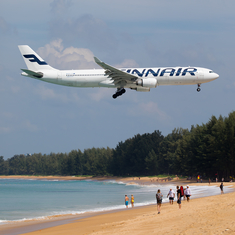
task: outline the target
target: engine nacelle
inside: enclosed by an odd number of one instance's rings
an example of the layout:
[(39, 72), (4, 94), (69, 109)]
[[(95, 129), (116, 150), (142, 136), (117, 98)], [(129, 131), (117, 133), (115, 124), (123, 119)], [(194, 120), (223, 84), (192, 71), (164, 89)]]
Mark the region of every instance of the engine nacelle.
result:
[(154, 88), (157, 86), (157, 79), (153, 78), (148, 78), (146, 79), (140, 79), (136, 81), (136, 84), (143, 87)]
[(138, 87), (134, 88), (130, 88), (139, 92), (149, 92), (150, 90), (150, 88), (146, 87)]

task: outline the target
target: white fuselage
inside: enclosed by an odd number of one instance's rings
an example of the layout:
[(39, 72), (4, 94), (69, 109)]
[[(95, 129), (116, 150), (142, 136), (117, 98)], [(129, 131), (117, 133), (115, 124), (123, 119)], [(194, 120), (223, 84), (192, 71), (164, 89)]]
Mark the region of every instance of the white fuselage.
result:
[[(152, 79), (156, 79), (157, 86), (164, 85), (183, 85), (200, 84), (209, 82), (214, 80), (220, 76), (207, 68), (193, 67), (175, 67), (173, 68), (143, 68), (121, 69), (120, 70), (136, 76), (145, 81)], [(110, 87), (114, 88), (119, 86), (114, 84), (112, 79), (106, 74), (104, 69), (82, 70), (43, 70), (43, 77), (38, 79), (43, 81), (65, 86), (84, 87)], [(123, 85), (124, 88), (136, 88), (140, 85), (138, 85), (134, 82), (132, 83), (128, 83)], [(24, 71), (21, 75), (28, 76)]]
[(27, 45), (19, 45), (18, 47), (27, 66), (27, 69), (20, 69), (23, 71), (22, 75), (43, 81), (65, 86), (80, 87), (100, 87), (117, 88), (116, 92), (113, 96), (114, 99), (126, 92), (125, 88), (130, 88), (142, 92), (148, 92), (152, 88), (162, 85), (186, 85), (197, 84), (197, 91), (200, 91), (200, 85), (214, 80), (219, 77), (219, 75), (208, 69), (197, 67), (185, 67), (139, 68), (132, 68), (118, 69), (103, 62), (96, 57), (94, 57), (94, 61), (103, 69), (83, 70), (59, 70), (54, 68), (49, 65), (34, 51)]

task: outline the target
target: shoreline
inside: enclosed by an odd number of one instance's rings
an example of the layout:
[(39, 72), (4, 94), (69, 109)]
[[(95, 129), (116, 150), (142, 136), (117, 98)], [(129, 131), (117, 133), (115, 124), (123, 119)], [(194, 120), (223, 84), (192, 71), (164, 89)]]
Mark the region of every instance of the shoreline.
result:
[[(202, 185), (207, 183), (208, 185), (208, 181), (198, 182), (197, 184), (196, 180), (179, 179), (178, 177), (173, 178), (172, 180), (168, 180), (167, 176), (166, 178), (152, 177), (145, 176), (139, 177), (128, 177), (108, 176), (57, 176), (38, 176), (18, 175), (10, 175), (2, 176), (1, 174), (0, 179), (21, 179), (42, 180), (65, 180), (63, 181), (70, 180), (90, 180), (94, 181), (96, 180), (98, 181), (113, 180), (117, 182), (137, 183), (138, 184), (142, 185), (157, 184), (165, 184), (169, 183), (176, 184), (180, 183), (184, 185), (191, 184), (199, 185), (202, 184)], [(211, 184), (218, 184), (221, 182), (211, 182)], [(229, 182), (223, 182), (226, 183), (231, 183)]]
[(20, 234), (35, 235), (46, 235), (79, 234), (83, 235), (87, 234), (98, 235), (106, 235), (111, 234), (115, 235), (124, 234), (144, 234), (148, 233), (153, 234), (159, 234), (159, 232), (166, 234), (218, 234), (226, 232), (231, 234), (235, 232), (235, 223), (233, 218), (234, 214), (235, 198), (235, 192), (226, 194), (193, 199), (189, 202), (183, 201), (181, 210), (178, 209), (178, 206), (175, 202), (172, 206), (167, 203), (163, 204), (160, 215), (157, 214), (157, 206), (153, 205), (108, 212), (98, 213), (93, 213), (83, 217), (65, 218), (56, 221), (32, 223), (30, 225), (23, 224), (14, 228), (4, 230), (0, 230), (2, 235)]
[[(43, 231), (44, 230), (59, 227), (57, 226), (69, 225), (85, 219), (89, 220), (100, 216), (104, 216), (108, 214), (112, 216), (117, 213), (126, 213), (127, 211), (131, 211), (135, 214), (136, 210), (139, 211), (147, 211), (151, 208), (156, 210), (155, 204), (150, 205), (140, 206), (132, 209), (118, 209), (110, 210), (99, 212), (86, 212), (82, 214), (70, 215), (60, 215), (50, 216), (44, 219), (28, 220), (24, 221), (10, 222), (6, 224), (0, 225), (0, 234), (17, 234), (26, 233), (39, 230)], [(85, 179), (94, 180), (100, 180), (98, 181), (107, 180), (114, 180), (118, 182), (122, 181), (128, 184), (137, 184), (144, 185), (155, 184), (160, 185), (165, 184), (184, 185), (182, 186), (188, 185), (197, 186), (210, 185), (206, 182), (202, 183), (193, 182), (189, 182), (189, 180), (174, 180), (167, 182), (161, 182), (153, 181), (153, 177), (141, 177), (140, 180), (136, 177), (130, 177), (126, 178), (118, 177), (61, 177), (54, 176), (46, 177), (37, 176), (33, 177), (29, 176), (12, 176), (8, 177), (3, 175), (1, 178), (27, 179), (31, 179), (62, 180), (87, 180)], [(235, 188), (235, 183), (225, 182), (223, 185), (228, 186)], [(214, 186), (219, 186), (220, 183), (210, 183)], [(192, 201), (196, 200), (206, 198), (204, 197), (192, 199)], [(220, 195), (213, 196), (205, 197), (207, 198), (221, 196)], [(167, 206), (168, 203), (164, 203), (163, 206)], [(228, 194), (235, 194), (234, 191)]]

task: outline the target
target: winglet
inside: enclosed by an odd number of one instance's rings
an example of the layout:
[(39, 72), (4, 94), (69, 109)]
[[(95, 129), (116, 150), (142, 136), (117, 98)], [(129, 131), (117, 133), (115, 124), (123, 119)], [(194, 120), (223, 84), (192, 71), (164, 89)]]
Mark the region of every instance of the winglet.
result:
[(97, 64), (102, 63), (97, 57), (94, 57), (94, 59)]
[(96, 57), (94, 57), (95, 62), (101, 67), (104, 69), (110, 69), (110, 66), (106, 64), (100, 60)]

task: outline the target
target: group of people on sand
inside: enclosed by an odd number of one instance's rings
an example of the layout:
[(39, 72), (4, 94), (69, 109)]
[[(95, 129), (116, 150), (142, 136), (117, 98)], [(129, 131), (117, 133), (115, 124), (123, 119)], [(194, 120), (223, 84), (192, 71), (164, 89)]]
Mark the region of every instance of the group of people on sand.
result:
[[(179, 186), (176, 187), (177, 203), (179, 205), (179, 209), (181, 209), (181, 199), (183, 196), (185, 200), (187, 197), (187, 201), (189, 202), (191, 194), (191, 191), (188, 185), (187, 186), (184, 190), (183, 186), (179, 187)], [(163, 197), (162, 193), (161, 192), (159, 188), (156, 195), (157, 204), (158, 214), (160, 214), (162, 201)], [(173, 189), (171, 188), (167, 196), (168, 198), (169, 196), (169, 203), (173, 205), (174, 200), (175, 196), (175, 193)]]
[[(129, 198), (126, 194), (125, 197), (125, 202), (126, 208), (128, 208), (129, 200)], [(134, 206), (134, 197), (135, 196), (131, 195), (131, 201), (130, 201), (133, 209)]]
[[(188, 185), (187, 186), (184, 190), (183, 186), (179, 187), (179, 186), (176, 187), (177, 197), (177, 202), (179, 206), (179, 209), (181, 209), (181, 199), (183, 196), (185, 200), (187, 197), (187, 201), (189, 202), (191, 194), (191, 191)], [(163, 197), (163, 196), (159, 188), (156, 195), (158, 214), (160, 214), (162, 201)], [(175, 193), (173, 189), (171, 188), (167, 196), (168, 198), (169, 196), (169, 203), (173, 205), (173, 204), (175, 197)], [(129, 200), (129, 198), (126, 194), (125, 197), (125, 205), (127, 209), (130, 201), (133, 209), (134, 206), (134, 197), (135, 196), (131, 195), (131, 200)]]
[[(183, 188), (183, 186), (177, 186), (176, 189), (176, 194), (172, 188), (171, 187), (168, 194), (167, 195), (167, 199), (169, 196), (169, 203), (173, 205), (173, 204), (175, 197), (176, 196), (177, 196), (177, 204), (179, 205), (179, 209), (181, 209), (181, 198), (187, 199), (187, 202), (189, 202), (191, 194), (191, 191), (188, 184), (186, 188)], [(159, 188), (156, 195), (157, 204), (158, 214), (160, 214), (163, 196), (161, 192)], [(125, 202), (126, 208), (128, 208), (129, 200), (129, 198), (126, 194), (125, 197)], [(131, 195), (131, 199), (130, 201), (133, 209), (134, 205), (134, 197), (135, 196)], [(223, 181), (220, 186), (221, 194), (224, 194), (223, 189)], [(209, 180), (209, 185), (210, 183), (210, 178)]]

